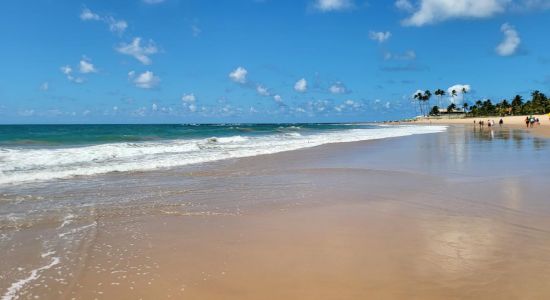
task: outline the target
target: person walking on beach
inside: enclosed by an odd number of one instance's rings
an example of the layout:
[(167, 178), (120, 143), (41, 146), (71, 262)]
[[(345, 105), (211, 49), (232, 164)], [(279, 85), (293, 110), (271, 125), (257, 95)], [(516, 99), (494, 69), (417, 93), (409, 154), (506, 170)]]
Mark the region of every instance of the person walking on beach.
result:
[(530, 121), (529, 117), (526, 117), (525, 121), (527, 129), (529, 126)]
[(499, 120), (499, 125), (501, 128), (504, 122), (502, 118)]

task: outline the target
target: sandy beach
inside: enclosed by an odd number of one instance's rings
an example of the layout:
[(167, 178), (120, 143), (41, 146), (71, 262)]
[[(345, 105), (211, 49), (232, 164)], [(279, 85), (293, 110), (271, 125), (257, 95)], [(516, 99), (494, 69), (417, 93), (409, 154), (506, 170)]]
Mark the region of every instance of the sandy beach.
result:
[[(543, 299), (550, 297), (550, 204), (547, 200), (547, 179), (550, 174), (550, 141), (514, 128), (501, 128), (492, 132), (455, 124), (446, 132), (364, 142), (332, 144), (302, 150), (224, 161), (204, 166), (160, 171), (110, 174), (70, 183), (65, 182), (24, 189), (2, 191), (3, 205), (16, 194), (34, 199), (37, 206), (44, 196), (60, 201), (69, 195), (113, 200), (90, 206), (84, 200), (79, 205), (67, 204), (63, 211), (71, 210), (73, 217), (57, 220), (56, 211), (31, 223), (2, 223), (0, 245), (2, 251), (0, 289), (4, 299), (109, 299)], [(124, 194), (132, 195), (132, 202), (116, 201)], [(44, 242), (52, 252), (44, 253)]]
[(526, 127), (525, 120), (526, 116), (485, 117), (481, 117), (473, 118), (475, 117), (461, 118), (448, 118), (444, 117), (436, 118), (429, 118), (419, 119), (411, 123), (417, 124), (444, 124), (451, 125), (455, 124), (468, 125), (472, 125), (481, 120), (485, 121), (486, 124), (488, 120), (493, 120), (497, 126), (501, 118), (504, 122), (504, 127), (524, 129), (536, 135), (543, 137), (550, 138), (550, 120), (548, 115), (534, 115), (533, 117), (540, 119), (540, 126), (537, 125), (531, 128)]

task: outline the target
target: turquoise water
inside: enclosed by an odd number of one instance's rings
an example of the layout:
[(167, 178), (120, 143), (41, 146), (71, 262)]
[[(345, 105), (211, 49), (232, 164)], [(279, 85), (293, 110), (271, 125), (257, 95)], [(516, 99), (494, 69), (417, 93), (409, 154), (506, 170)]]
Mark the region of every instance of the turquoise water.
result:
[(77, 176), (89, 176), (114, 172), (128, 172), (161, 169), (245, 157), (255, 156), (295, 150), (332, 143), (351, 142), (445, 131), (445, 126), (382, 126), (366, 124), (240, 124), (206, 125), (10, 125), (0, 126), (0, 185), (64, 179)]
[(238, 135), (243, 136), (258, 136), (288, 132), (298, 132), (302, 134), (312, 134), (327, 131), (374, 128), (377, 126), (364, 124), (226, 124), (222, 125), (216, 124), (187, 125), (183, 124), (163, 124), (157, 125), (153, 124), (143, 125), (136, 124), (134, 125), (0, 125), (0, 146), (30, 146), (34, 145), (53, 146), (96, 144), (126, 142), (136, 142), (183, 139), (195, 139), (215, 137), (226, 137)]

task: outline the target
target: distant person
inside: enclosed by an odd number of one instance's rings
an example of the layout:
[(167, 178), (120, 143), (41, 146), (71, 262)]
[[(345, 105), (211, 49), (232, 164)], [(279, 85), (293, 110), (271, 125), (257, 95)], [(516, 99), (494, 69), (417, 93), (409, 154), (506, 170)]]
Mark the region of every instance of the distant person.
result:
[(539, 126), (540, 126), (540, 122), (539, 118), (536, 118), (535, 121), (536, 125)]
[(530, 121), (529, 117), (526, 117), (525, 121), (527, 129), (529, 127)]
[(504, 122), (502, 118), (499, 120), (499, 125), (501, 128)]
[(492, 126), (491, 121), (492, 120), (488, 120), (487, 123), (488, 127), (491, 127)]
[(535, 119), (536, 118), (532, 117), (530, 119), (530, 127), (533, 128), (534, 127)]

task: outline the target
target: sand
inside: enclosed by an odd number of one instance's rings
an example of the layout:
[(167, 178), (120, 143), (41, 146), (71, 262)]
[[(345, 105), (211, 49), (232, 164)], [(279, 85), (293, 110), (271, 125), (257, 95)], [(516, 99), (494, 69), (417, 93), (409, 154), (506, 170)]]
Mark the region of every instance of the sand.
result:
[[(122, 192), (144, 196), (145, 200), (124, 204), (110, 202), (79, 212), (84, 215), (59, 229), (60, 223), (46, 220), (13, 231), (2, 226), (2, 234), (14, 235), (8, 246), (0, 243), (5, 260), (0, 261), (0, 291), (3, 295), (14, 283), (30, 274), (32, 261), (48, 266), (53, 257), (39, 258), (42, 242), (57, 243), (52, 247), (61, 262), (36, 274), (40, 277), (17, 292), (21, 298), (72, 299), (452, 299), (546, 299), (550, 297), (550, 205), (547, 200), (547, 186), (550, 173), (549, 141), (512, 128), (504, 128), (494, 132), (457, 125), (442, 133), (366, 142), (327, 145), (308, 149), (222, 162), (198, 168), (127, 174), (112, 174), (81, 185), (81, 190), (68, 192), (106, 197)], [(35, 191), (20, 191), (35, 196), (40, 193), (64, 194), (63, 186), (43, 187)]]
[(503, 119), (504, 123), (504, 127), (525, 129), (531, 133), (543, 137), (550, 138), (550, 120), (548, 115), (534, 115), (535, 118), (539, 118), (541, 126), (537, 125), (531, 128), (526, 126), (525, 121), (526, 116), (517, 116), (495, 117), (462, 118), (452, 119), (443, 117), (439, 118), (431, 118), (419, 119), (411, 123), (426, 124), (450, 124), (448, 125), (456, 124), (473, 125), (474, 121), (478, 122), (480, 120), (484, 120), (486, 124), (488, 120), (493, 120), (497, 126), (500, 119)]

